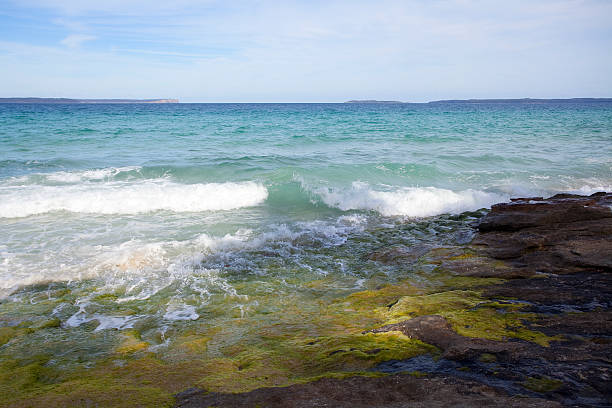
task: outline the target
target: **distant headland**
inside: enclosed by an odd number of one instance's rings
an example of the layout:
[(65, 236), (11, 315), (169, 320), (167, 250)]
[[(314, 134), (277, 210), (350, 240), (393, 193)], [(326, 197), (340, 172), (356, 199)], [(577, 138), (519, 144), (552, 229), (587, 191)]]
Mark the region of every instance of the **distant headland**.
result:
[(44, 104), (129, 104), (150, 103), (154, 104), (159, 103), (179, 103), (179, 99), (82, 99), (60, 98), (49, 98), (27, 97), (16, 97), (14, 98), (0, 98), (0, 103), (21, 103)]
[[(569, 98), (563, 99), (559, 98), (553, 99), (543, 99), (521, 98), (516, 99), (464, 99), (442, 100), (438, 100), (427, 102), (426, 103), (431, 104), (454, 103), (472, 103), (476, 104), (481, 103), (523, 103), (527, 104), (548, 103), (570, 103), (593, 102), (612, 102), (612, 98)], [(379, 100), (349, 100), (344, 103), (375, 104), (389, 104), (410, 103), (410, 102)]]
[(345, 102), (346, 103), (359, 103), (378, 104), (390, 104), (405, 103), (400, 101), (382, 100), (350, 100)]
[(524, 103), (528, 104), (547, 103), (569, 103), (592, 102), (612, 102), (612, 98), (568, 98), (564, 99), (560, 98), (552, 99), (543, 99), (521, 98), (519, 99), (477, 99), (455, 100), (442, 100), (427, 102), (431, 104), (440, 103)]

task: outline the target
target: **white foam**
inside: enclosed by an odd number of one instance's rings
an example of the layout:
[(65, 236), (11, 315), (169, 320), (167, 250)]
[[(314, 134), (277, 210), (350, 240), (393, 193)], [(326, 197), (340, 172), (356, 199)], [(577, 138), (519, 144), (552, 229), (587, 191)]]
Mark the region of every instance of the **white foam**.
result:
[(135, 182), (115, 182), (58, 186), (10, 186), (0, 187), (0, 218), (9, 218), (24, 217), (56, 211), (67, 211), (79, 213), (118, 214), (133, 214), (164, 210), (179, 212), (194, 212), (227, 210), (257, 205), (266, 200), (268, 193), (263, 185), (254, 182), (193, 184), (179, 184), (162, 179)]
[(197, 320), (199, 317), (195, 310), (196, 310), (195, 306), (189, 305), (169, 305), (163, 317), (164, 319), (173, 321), (186, 320)]
[(87, 181), (94, 181), (108, 179), (116, 176), (121, 173), (126, 172), (138, 171), (142, 167), (134, 166), (128, 166), (124, 167), (114, 168), (116, 167), (71, 172), (66, 172), (62, 171), (53, 173), (45, 174), (44, 175), (48, 180), (65, 183), (73, 183)]
[(567, 193), (568, 192), (573, 194), (588, 195), (599, 192), (607, 192), (612, 191), (612, 185), (586, 185), (579, 188), (573, 189), (568, 189)]
[(56, 184), (79, 183), (86, 182), (109, 181), (113, 178), (122, 173), (137, 172), (141, 170), (141, 166), (126, 166), (124, 167), (112, 167), (97, 169), (93, 169), (81, 171), (61, 171), (49, 173), (34, 173), (27, 175), (9, 178), (2, 181), (3, 184), (8, 185), (41, 184)]
[(319, 189), (315, 192), (325, 204), (345, 211), (350, 210), (374, 210), (385, 216), (398, 216), (423, 217), (449, 213), (454, 214), (490, 206), (498, 202), (506, 201), (507, 197), (497, 194), (471, 189), (457, 192), (450, 190), (431, 187), (398, 187), (385, 191), (372, 189), (368, 184), (354, 181), (350, 189)]
[(116, 329), (121, 330), (133, 327), (136, 322), (144, 316), (139, 315), (121, 316), (108, 316), (100, 314), (94, 314), (90, 315), (86, 312), (87, 302), (81, 302), (79, 305), (79, 311), (78, 311), (68, 318), (64, 324), (69, 327), (77, 327), (83, 324), (93, 321), (98, 321), (98, 325), (94, 331), (98, 331), (108, 329)]

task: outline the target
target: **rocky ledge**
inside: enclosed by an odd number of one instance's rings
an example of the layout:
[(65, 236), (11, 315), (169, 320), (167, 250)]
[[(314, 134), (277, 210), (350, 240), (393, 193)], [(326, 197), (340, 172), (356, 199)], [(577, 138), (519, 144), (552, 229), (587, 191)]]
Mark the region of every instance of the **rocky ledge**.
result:
[(366, 334), (393, 332), (430, 345), (435, 352), (403, 360), (392, 360), (381, 363), (364, 376), (341, 378), (326, 378), (286, 387), (262, 388), (244, 393), (220, 393), (191, 389), (176, 395), (176, 407), (239, 407), (243, 406), (288, 407), (367, 407), (502, 406), (511, 407), (612, 406), (612, 213), (612, 193), (597, 193), (587, 197), (563, 194), (544, 199), (540, 197), (515, 199), (508, 203), (495, 205), (477, 224), (474, 239), (466, 245), (441, 248), (398, 246), (378, 249), (367, 259), (385, 264), (393, 263), (412, 268), (419, 264), (434, 265), (441, 283), (437, 291), (399, 296), (390, 303), (388, 293), (401, 293), (385, 289), (368, 295), (369, 302), (386, 317), (379, 327), (363, 328)]

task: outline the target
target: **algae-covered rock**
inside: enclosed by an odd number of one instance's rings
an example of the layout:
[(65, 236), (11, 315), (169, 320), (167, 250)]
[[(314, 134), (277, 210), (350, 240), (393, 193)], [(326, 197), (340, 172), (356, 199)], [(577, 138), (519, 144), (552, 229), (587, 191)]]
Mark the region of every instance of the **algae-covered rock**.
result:
[(537, 378), (531, 377), (521, 384), (528, 389), (540, 393), (552, 392), (557, 390), (563, 386), (563, 382), (560, 380), (554, 379), (547, 377), (543, 377)]
[(393, 331), (399, 331), (409, 337), (418, 339), (426, 343), (431, 344), (443, 350), (443, 357), (455, 360), (473, 359), (484, 353), (496, 355), (502, 355), (506, 358), (516, 359), (520, 356), (525, 354), (528, 348), (525, 344), (517, 342), (504, 342), (478, 338), (465, 337), (456, 333), (446, 319), (441, 316), (435, 315), (429, 315), (425, 316), (421, 316), (399, 323), (387, 325), (371, 331), (377, 333)]
[(123, 340), (120, 345), (116, 348), (117, 353), (124, 354), (134, 353), (135, 352), (144, 350), (148, 348), (150, 344), (142, 340), (139, 332), (135, 330), (127, 330), (122, 333)]

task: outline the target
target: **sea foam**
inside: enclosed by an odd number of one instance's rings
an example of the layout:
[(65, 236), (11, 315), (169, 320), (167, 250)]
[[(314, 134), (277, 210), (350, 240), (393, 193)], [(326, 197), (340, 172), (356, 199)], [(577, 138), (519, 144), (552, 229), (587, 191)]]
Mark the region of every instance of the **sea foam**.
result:
[(375, 190), (369, 184), (360, 182), (353, 182), (351, 188), (344, 189), (321, 188), (314, 191), (326, 205), (344, 210), (373, 210), (385, 216), (396, 216), (425, 217), (448, 213), (454, 214), (491, 206), (497, 202), (506, 201), (508, 198), (499, 194), (470, 189), (456, 192), (451, 190), (429, 187), (398, 187), (388, 191)]
[(0, 217), (5, 218), (24, 217), (56, 211), (67, 211), (79, 213), (118, 214), (133, 214), (164, 210), (179, 212), (193, 212), (227, 210), (257, 205), (265, 201), (268, 195), (267, 189), (261, 184), (254, 182), (236, 182), (197, 184), (180, 184), (163, 179), (154, 179), (135, 182), (122, 182), (90, 183), (60, 186), (29, 185), (21, 186), (0, 186)]

